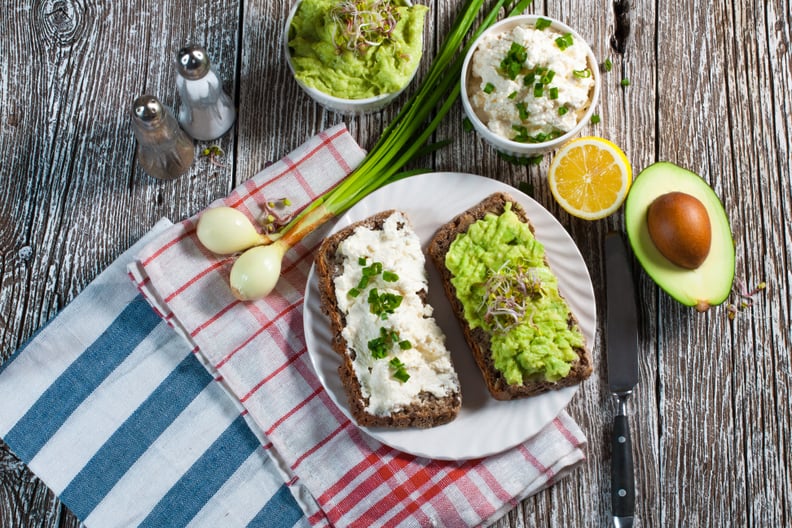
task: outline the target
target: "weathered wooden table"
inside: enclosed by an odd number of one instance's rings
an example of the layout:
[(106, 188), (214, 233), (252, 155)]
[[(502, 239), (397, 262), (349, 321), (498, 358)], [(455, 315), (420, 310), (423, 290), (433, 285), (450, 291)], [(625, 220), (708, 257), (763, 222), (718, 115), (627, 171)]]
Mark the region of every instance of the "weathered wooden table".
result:
[[(791, 336), (792, 236), (792, 61), (790, 1), (744, 2), (632, 2), (631, 31), (622, 54), (612, 47), (616, 20), (611, 2), (603, 0), (538, 1), (529, 11), (564, 19), (586, 36), (600, 59), (611, 58), (614, 70), (605, 75), (599, 111), (603, 120), (586, 131), (613, 140), (627, 152), (636, 172), (657, 160), (670, 160), (700, 173), (722, 198), (731, 221), (737, 252), (736, 275), (750, 286), (765, 280), (768, 288), (732, 321), (723, 305), (703, 315), (677, 304), (636, 267), (640, 309), (641, 381), (631, 402), (637, 485), (637, 514), (642, 526), (788, 526), (792, 523)], [(195, 213), (315, 133), (346, 119), (314, 105), (290, 78), (278, 43), (290, 3), (273, 0), (230, 1), (186, 0), (99, 2), (91, 0), (10, 0), (0, 14), (0, 363), (83, 289), (105, 267), (164, 216), (177, 221)], [(226, 152), (224, 169), (198, 157), (189, 174), (171, 183), (154, 180), (139, 169), (127, 112), (135, 96), (152, 92), (173, 109), (176, 105), (174, 51), (191, 42), (205, 44), (240, 112), (236, 128), (217, 143)], [(594, 376), (585, 383), (568, 410), (588, 435), (587, 462), (566, 479), (518, 505), (497, 526), (604, 526), (609, 524), (609, 433), (613, 407), (606, 385), (601, 317)], [(600, 314), (604, 313), (603, 237), (611, 229), (623, 229), (623, 213), (593, 223), (572, 218), (555, 204), (544, 179), (550, 158), (530, 168), (508, 164), (472, 133), (463, 132), (459, 102), (437, 132), (437, 139), (451, 138), (453, 143), (418, 165), (480, 174), (516, 185), (531, 183), (534, 198), (556, 215), (578, 244), (593, 279)], [(0, 442), (0, 527), (78, 526), (79, 520)], [(423, 72), (462, 2), (418, 0), (430, 6)], [(345, 120), (361, 145), (370, 147), (399, 104), (383, 113)]]

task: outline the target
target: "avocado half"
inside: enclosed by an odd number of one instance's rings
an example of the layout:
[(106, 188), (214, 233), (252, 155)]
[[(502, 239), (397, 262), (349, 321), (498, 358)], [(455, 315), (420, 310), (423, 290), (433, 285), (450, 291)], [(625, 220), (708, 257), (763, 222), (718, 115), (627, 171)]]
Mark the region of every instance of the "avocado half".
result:
[[(630, 244), (640, 264), (651, 278), (674, 299), (687, 306), (692, 306), (702, 312), (725, 301), (730, 294), (735, 272), (735, 249), (729, 222), (722, 203), (711, 187), (698, 174), (668, 162), (658, 162), (644, 169), (634, 181), (625, 202), (625, 225)], [(653, 243), (647, 225), (647, 212), (650, 205), (657, 197), (674, 191), (688, 194), (698, 199), (704, 206), (709, 216), (712, 234), (710, 250), (706, 258), (698, 268), (691, 270), (676, 265), (663, 256)]]

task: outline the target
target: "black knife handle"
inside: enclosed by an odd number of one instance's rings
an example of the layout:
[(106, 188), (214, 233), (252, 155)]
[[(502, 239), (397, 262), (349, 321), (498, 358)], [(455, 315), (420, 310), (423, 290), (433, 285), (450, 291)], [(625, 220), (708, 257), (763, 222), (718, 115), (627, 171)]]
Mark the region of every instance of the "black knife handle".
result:
[(612, 498), (612, 514), (617, 517), (626, 517), (634, 515), (635, 501), (634, 470), (629, 425), (627, 416), (620, 414), (615, 416), (612, 434), (611, 494)]

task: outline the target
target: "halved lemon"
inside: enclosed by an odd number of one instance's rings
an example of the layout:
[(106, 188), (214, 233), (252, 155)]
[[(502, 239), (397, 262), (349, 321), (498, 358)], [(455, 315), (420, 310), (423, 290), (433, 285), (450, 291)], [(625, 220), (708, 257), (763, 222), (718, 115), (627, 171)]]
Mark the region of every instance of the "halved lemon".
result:
[(588, 220), (601, 219), (617, 211), (624, 201), (632, 182), (632, 168), (624, 152), (616, 145), (610, 141), (599, 137), (589, 136), (575, 139), (563, 145), (557, 152), (551, 162), (548, 174), (548, 180), (551, 192), (561, 207), (573, 216)]

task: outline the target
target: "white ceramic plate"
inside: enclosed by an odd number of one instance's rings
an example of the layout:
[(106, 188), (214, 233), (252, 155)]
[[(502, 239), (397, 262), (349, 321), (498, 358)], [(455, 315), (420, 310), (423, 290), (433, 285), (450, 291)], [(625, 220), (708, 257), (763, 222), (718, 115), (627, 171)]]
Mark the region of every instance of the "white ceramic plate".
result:
[[(405, 452), (434, 459), (459, 460), (482, 457), (501, 452), (530, 438), (556, 417), (578, 390), (575, 386), (520, 400), (496, 401), (489, 394), (443, 291), (438, 272), (427, 258), (429, 277), (429, 302), (434, 308), (434, 316), (448, 338), (446, 342), (459, 375), (462, 391), (462, 408), (457, 418), (449, 424), (427, 429), (409, 429), (361, 428), (380, 442)], [(568, 233), (549, 212), (531, 198), (511, 186), (484, 177), (460, 173), (429, 173), (398, 181), (366, 197), (337, 221), (334, 232), (383, 210), (398, 209), (407, 214), (425, 249), (438, 227), (495, 192), (507, 192), (523, 205), (535, 228), (537, 238), (545, 244), (548, 261), (559, 279), (560, 288), (578, 319), (589, 346), (593, 346), (596, 329), (596, 305), (590, 277), (582, 256)], [(304, 324), (308, 351), (318, 376), (334, 402), (354, 422), (349, 410), (346, 394), (338, 376), (339, 356), (332, 350), (330, 323), (320, 308), (318, 285), (313, 267), (309, 275), (304, 304)]]

